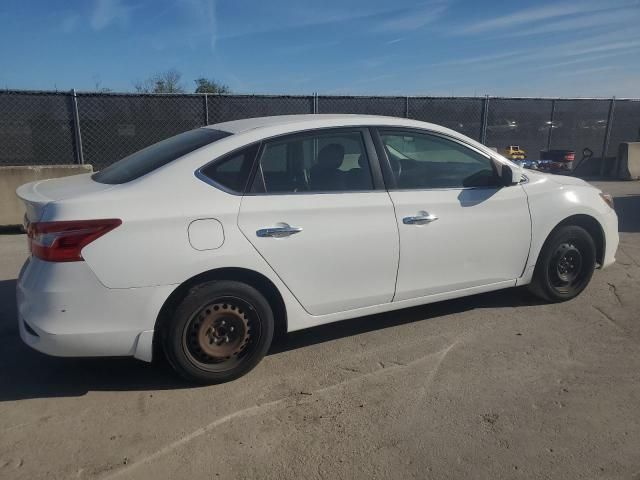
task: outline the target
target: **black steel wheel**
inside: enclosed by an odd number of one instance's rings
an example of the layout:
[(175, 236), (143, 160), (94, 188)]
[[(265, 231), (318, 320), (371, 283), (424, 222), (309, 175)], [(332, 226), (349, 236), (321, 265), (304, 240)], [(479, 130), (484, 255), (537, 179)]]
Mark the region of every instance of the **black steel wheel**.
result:
[(271, 343), (274, 323), (272, 311), (269, 304), (262, 294), (249, 285), (234, 281), (215, 281), (205, 283), (192, 289), (176, 309), (172, 320), (163, 334), (165, 352), (169, 361), (176, 371), (188, 380), (203, 383), (219, 383), (235, 379), (251, 370), (265, 355)]
[(530, 289), (536, 295), (548, 301), (555, 302), (565, 301), (573, 298), (580, 294), (587, 286), (594, 272), (596, 261), (596, 248), (593, 240), (587, 231), (578, 226), (570, 225), (557, 228), (549, 237), (545, 243), (539, 255)]

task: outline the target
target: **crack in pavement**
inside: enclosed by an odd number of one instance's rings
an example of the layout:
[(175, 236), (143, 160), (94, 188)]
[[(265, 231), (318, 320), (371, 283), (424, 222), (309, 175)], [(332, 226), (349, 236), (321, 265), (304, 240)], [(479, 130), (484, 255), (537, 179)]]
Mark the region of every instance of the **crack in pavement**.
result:
[[(203, 436), (216, 428), (237, 418), (250, 417), (271, 409), (284, 403), (293, 398), (292, 395), (242, 409), (221, 417), (205, 426), (201, 427), (156, 451), (133, 462), (122, 468), (103, 477), (103, 480), (115, 479), (131, 472), (138, 467), (158, 459), (199, 437)], [(429, 384), (433, 381), (440, 368), (442, 363), (454, 346), (460, 342), (456, 338), (451, 344), (439, 351), (427, 354), (405, 364), (399, 364), (395, 363), (368, 373), (351, 377), (337, 383), (312, 391), (311, 395), (321, 394), (340, 388), (345, 385), (382, 374), (394, 372), (415, 366), (427, 359), (438, 358), (429, 378)]]
[(622, 302), (620, 297), (618, 293), (617, 292), (617, 288), (613, 283), (607, 282), (608, 285), (610, 290), (614, 295), (617, 301), (620, 306), (623, 306), (623, 302)]
[(605, 319), (613, 326), (620, 331), (627, 334), (626, 330), (615, 321), (612, 316), (611, 316), (599, 307), (592, 305), (591, 307), (601, 314), (601, 316)]

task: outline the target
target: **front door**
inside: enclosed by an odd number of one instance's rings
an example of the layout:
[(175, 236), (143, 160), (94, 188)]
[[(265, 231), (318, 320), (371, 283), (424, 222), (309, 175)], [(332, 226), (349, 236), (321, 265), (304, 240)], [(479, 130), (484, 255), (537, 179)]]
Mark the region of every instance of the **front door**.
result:
[(380, 138), (395, 188), (390, 188), (390, 195), (395, 207), (400, 238), (400, 261), (395, 301), (489, 285), (514, 280), (522, 274), (529, 251), (531, 232), (530, 216), (525, 192), (520, 185), (500, 187), (492, 159), (479, 150), (446, 137), (413, 130), (379, 130)]
[(399, 256), (399, 241), (393, 205), (387, 192), (374, 179), (371, 168), (375, 155), (367, 129), (333, 129), (328, 132), (303, 133), (267, 141), (261, 149), (258, 168), (249, 193), (243, 197), (239, 215), (239, 226), (242, 232), (309, 313), (313, 315), (322, 315), (390, 302), (393, 297)]

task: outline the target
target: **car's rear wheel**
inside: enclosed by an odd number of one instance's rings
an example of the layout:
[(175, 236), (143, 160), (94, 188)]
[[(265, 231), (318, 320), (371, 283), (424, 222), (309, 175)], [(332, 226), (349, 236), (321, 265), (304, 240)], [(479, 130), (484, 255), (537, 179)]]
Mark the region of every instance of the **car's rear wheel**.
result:
[(543, 247), (538, 259), (530, 289), (534, 294), (550, 302), (562, 302), (576, 297), (586, 288), (594, 272), (596, 261), (596, 247), (593, 239), (587, 231), (581, 227), (573, 225), (567, 225), (556, 229), (549, 237)]
[(193, 288), (177, 307), (171, 320), (164, 332), (163, 344), (167, 358), (175, 370), (187, 380), (202, 383), (221, 383), (235, 379), (245, 374), (255, 367), (264, 356), (269, 348), (273, 337), (274, 325), (273, 313), (267, 300), (258, 290), (246, 284), (235, 281), (210, 281)]

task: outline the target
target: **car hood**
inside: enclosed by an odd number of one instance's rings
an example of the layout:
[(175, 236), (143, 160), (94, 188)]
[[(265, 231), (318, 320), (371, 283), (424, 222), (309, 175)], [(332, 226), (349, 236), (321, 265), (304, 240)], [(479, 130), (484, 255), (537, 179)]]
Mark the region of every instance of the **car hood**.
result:
[(545, 178), (554, 182), (561, 185), (580, 186), (592, 186), (584, 180), (575, 177), (564, 175), (558, 175), (549, 173), (535, 172), (529, 170), (525, 170), (525, 175), (531, 179), (540, 178)]

